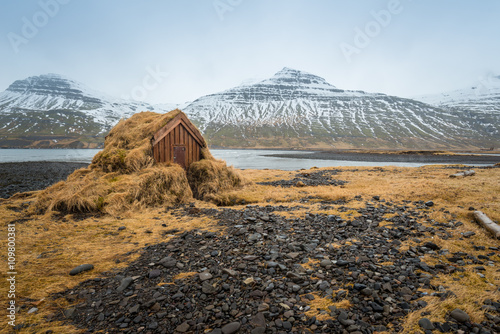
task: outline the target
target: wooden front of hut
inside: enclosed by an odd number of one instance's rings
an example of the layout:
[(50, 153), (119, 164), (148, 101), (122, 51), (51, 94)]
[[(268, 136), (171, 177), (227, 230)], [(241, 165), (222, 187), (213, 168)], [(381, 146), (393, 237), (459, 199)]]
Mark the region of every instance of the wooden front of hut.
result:
[(187, 169), (191, 163), (201, 160), (201, 149), (206, 146), (205, 140), (197, 128), (192, 124), (184, 113), (181, 112), (171, 120), (153, 136), (152, 142), (153, 146), (153, 155), (156, 162), (161, 163), (176, 163)]

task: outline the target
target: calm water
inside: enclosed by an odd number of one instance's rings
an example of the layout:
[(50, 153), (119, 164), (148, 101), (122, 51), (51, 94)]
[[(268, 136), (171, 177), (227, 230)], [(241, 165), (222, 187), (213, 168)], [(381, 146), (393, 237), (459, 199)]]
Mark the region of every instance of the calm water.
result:
[[(225, 160), (227, 164), (242, 169), (266, 169), (296, 170), (301, 168), (322, 167), (355, 166), (386, 166), (419, 167), (427, 164), (421, 163), (374, 162), (323, 160), (296, 159), (271, 157), (265, 156), (269, 154), (288, 153), (293, 151), (255, 150), (215, 150), (210, 150), (215, 158)], [(0, 163), (5, 162), (49, 161), (76, 162), (90, 163), (94, 155), (101, 150), (95, 149), (0, 149)]]

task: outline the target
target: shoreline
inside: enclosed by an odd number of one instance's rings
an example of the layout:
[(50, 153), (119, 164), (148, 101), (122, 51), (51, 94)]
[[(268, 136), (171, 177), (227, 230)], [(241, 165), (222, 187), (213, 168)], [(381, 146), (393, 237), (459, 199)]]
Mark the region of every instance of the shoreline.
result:
[(311, 153), (296, 153), (270, 154), (264, 156), (271, 157), (299, 159), (320, 160), (345, 161), (361, 161), (384, 162), (414, 163), (457, 164), (479, 164), (483, 165), (500, 163), (500, 156), (492, 155), (466, 155), (454, 154), (450, 155), (444, 154), (440, 155), (432, 154), (404, 154), (382, 153), (366, 153), (356, 152), (334, 151), (318, 151)]
[(0, 163), (0, 198), (8, 198), (16, 193), (40, 190), (44, 189), (53, 184), (65, 179), (76, 170), (88, 166), (88, 163), (62, 162), (37, 161), (35, 162), (12, 162)]
[[(413, 163), (444, 164), (483, 165), (494, 165), (500, 162), (500, 156), (494, 155), (473, 155), (449, 154), (415, 153), (405, 154), (383, 153), (353, 152), (342, 150), (328, 151), (297, 151), (297, 153), (287, 153), (263, 154), (260, 156), (270, 157), (313, 160), (332, 161), (376, 162)], [(0, 198), (8, 198), (18, 192), (25, 192), (45, 189), (49, 186), (59, 181), (64, 180), (77, 169), (87, 167), (90, 163), (76, 162), (50, 161), (27, 161), (25, 162), (0, 162)]]

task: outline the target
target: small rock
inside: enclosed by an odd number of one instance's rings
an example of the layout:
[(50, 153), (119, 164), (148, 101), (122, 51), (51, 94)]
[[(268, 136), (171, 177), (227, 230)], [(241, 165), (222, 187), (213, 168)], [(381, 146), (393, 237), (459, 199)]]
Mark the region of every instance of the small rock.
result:
[(431, 321), (427, 318), (423, 318), (418, 321), (419, 326), (425, 330), (431, 330), (435, 329), (435, 328)]
[(468, 232), (463, 233), (463, 237), (468, 238), (475, 235), (475, 232), (471, 231), (466, 231)]
[(155, 269), (150, 271), (148, 277), (151, 279), (158, 277), (161, 275), (161, 271), (157, 269)]
[(227, 324), (221, 328), (223, 334), (230, 334), (235, 333), (240, 329), (241, 325), (241, 323), (239, 322), (234, 322)]
[(440, 248), (439, 246), (434, 243), (430, 242), (426, 242), (423, 246), (432, 250), (439, 250)]
[(258, 312), (263, 312), (269, 310), (270, 306), (266, 303), (261, 303), (258, 307)]
[(323, 267), (331, 266), (333, 264), (331, 260), (327, 259), (325, 259), (320, 262), (320, 266)]
[(187, 322), (184, 322), (176, 327), (176, 331), (183, 333), (187, 332), (188, 331), (190, 326)]
[(69, 275), (73, 276), (86, 271), (92, 270), (95, 267), (91, 264), (82, 264), (72, 269), (69, 273)]
[(64, 311), (64, 316), (67, 318), (72, 318), (76, 310), (75, 308), (70, 308)]
[(450, 318), (451, 317), (457, 321), (457, 322), (461, 322), (461, 323), (470, 321), (470, 317), (468, 314), (461, 310), (457, 308), (458, 309), (454, 309), (450, 314)]
[(253, 242), (257, 241), (262, 238), (262, 235), (259, 233), (255, 233), (248, 236), (248, 241)]
[(214, 276), (208, 272), (203, 272), (199, 274), (199, 277), (202, 282), (210, 279)]
[(122, 292), (123, 291), (133, 282), (133, 278), (132, 277), (128, 277), (123, 279), (122, 280), (119, 287), (117, 289), (118, 292)]
[(238, 276), (238, 272), (234, 270), (230, 269), (222, 269), (222, 272), (228, 275), (233, 277)]
[(434, 202), (432, 201), (428, 201), (424, 204), (428, 207), (430, 207), (434, 206)]
[(255, 283), (255, 279), (252, 277), (250, 277), (246, 279), (243, 282), (244, 284), (249, 285)]
[(175, 266), (177, 261), (174, 258), (170, 257), (165, 257), (158, 263), (167, 268), (171, 268)]
[(266, 322), (264, 314), (259, 312), (254, 316), (252, 318), (250, 322), (254, 327), (261, 328), (263, 327), (264, 329), (266, 326)]

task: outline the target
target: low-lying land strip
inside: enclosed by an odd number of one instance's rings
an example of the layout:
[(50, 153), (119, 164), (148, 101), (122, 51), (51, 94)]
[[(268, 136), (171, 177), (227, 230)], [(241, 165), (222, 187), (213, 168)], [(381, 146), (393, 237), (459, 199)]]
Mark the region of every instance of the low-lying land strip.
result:
[(477, 154), (466, 154), (426, 151), (417, 152), (413, 151), (401, 152), (373, 151), (375, 152), (365, 151), (333, 150), (327, 150), (325, 151), (317, 151), (310, 153), (299, 152), (295, 153), (283, 153), (269, 154), (270, 157), (276, 157), (302, 159), (325, 160), (352, 161), (392, 162), (419, 163), (446, 164), (492, 164), (497, 163), (500, 159), (499, 155)]

